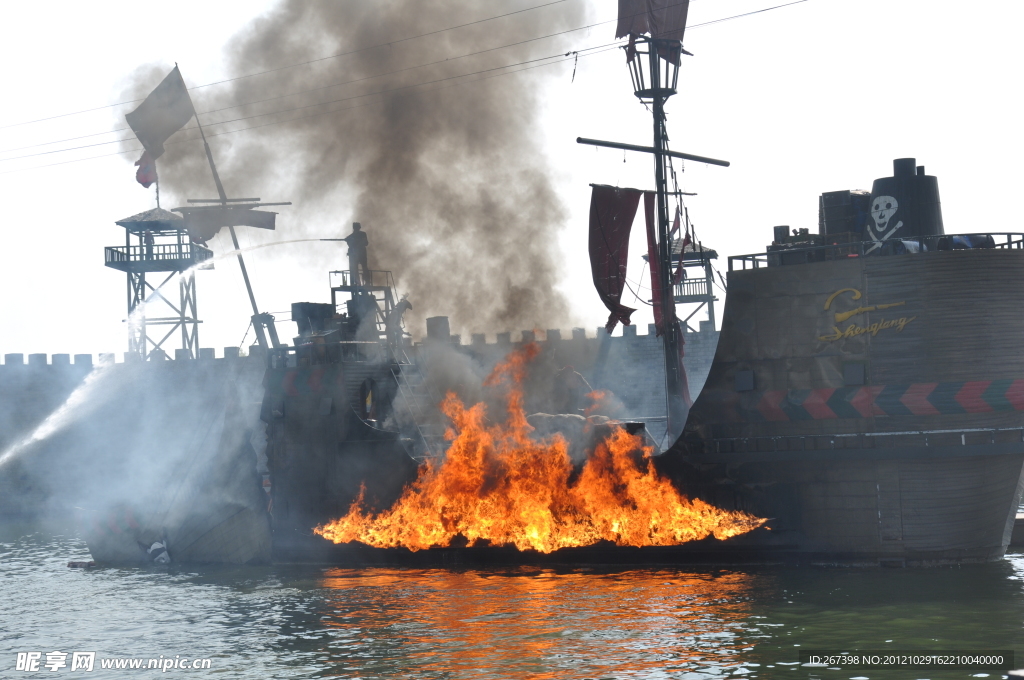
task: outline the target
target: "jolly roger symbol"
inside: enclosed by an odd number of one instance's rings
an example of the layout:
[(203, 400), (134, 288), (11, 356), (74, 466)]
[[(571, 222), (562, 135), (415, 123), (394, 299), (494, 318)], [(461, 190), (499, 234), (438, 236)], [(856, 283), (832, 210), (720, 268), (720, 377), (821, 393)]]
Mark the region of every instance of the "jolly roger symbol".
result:
[(902, 220), (897, 223), (882, 236), (883, 232), (889, 226), (891, 219), (898, 209), (899, 205), (897, 200), (891, 196), (880, 196), (875, 198), (872, 204), (871, 214), (875, 224), (873, 229), (869, 226), (868, 231), (875, 244), (864, 253), (866, 254), (881, 246), (883, 241), (888, 240), (903, 224)]

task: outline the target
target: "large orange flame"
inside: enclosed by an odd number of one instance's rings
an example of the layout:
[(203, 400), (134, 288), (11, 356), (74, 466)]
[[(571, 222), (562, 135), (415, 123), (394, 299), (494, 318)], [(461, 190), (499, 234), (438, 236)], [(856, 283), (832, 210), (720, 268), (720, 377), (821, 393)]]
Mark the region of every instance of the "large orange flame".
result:
[(658, 475), (651, 462), (652, 448), (643, 446), (643, 440), (617, 426), (595, 449), (579, 473), (575, 474), (562, 436), (538, 443), (528, 436), (533, 429), (526, 420), (521, 385), (527, 363), (540, 351), (532, 342), (515, 351), (495, 368), (485, 385), (508, 385), (508, 416), (504, 424), (487, 424), (485, 404), (480, 403), (468, 408), (452, 393), (448, 393), (441, 407), (453, 424), (445, 436), (452, 442), (443, 461), (427, 461), (393, 507), (376, 515), (366, 510), (362, 493), (344, 517), (316, 528), (315, 532), (338, 544), (355, 541), (374, 547), (405, 547), (414, 551), (435, 546), (449, 546), (459, 534), (471, 545), (507, 545), (549, 553), (560, 548), (586, 546), (605, 540), (623, 546), (665, 546), (713, 536), (723, 539), (750, 531), (766, 522), (746, 513), (718, 509), (700, 500), (683, 498), (668, 480)]

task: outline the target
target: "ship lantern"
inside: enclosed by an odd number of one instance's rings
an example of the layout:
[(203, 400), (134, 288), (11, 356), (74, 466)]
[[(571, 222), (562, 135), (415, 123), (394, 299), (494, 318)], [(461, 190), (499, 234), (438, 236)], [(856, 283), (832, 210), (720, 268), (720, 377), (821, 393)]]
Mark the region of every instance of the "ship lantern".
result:
[(635, 96), (645, 103), (650, 103), (659, 96), (662, 102), (676, 93), (680, 61), (681, 45), (679, 40), (655, 39), (645, 36), (635, 36), (626, 49), (629, 67)]

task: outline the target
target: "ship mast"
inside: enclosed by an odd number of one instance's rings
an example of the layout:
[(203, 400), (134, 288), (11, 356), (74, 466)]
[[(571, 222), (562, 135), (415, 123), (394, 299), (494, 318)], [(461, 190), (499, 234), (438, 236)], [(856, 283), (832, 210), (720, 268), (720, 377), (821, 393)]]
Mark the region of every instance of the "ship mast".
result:
[[(652, 281), (652, 287), (657, 286), (660, 291), (660, 299), (654, 301), (661, 304), (662, 326), (666, 372), (666, 387), (668, 426), (667, 432), (671, 440), (681, 433), (687, 413), (687, 406), (683, 400), (679, 358), (682, 340), (676, 317), (674, 293), (671, 286), (672, 271), (668, 213), (666, 159), (665, 152), (669, 143), (665, 122), (664, 103), (675, 91), (674, 87), (678, 69), (666, 68), (674, 73), (672, 88), (654, 88), (651, 93), (653, 107), (655, 175), (657, 202), (658, 248), (658, 281)], [(660, 41), (652, 39), (648, 44), (651, 85), (660, 83), (660, 60), (658, 49)], [(681, 42), (677, 41), (675, 48), (681, 50)]]
[[(251, 321), (259, 346), (265, 351), (271, 348), (278, 349), (282, 347), (277, 332), (273, 315), (260, 312), (256, 301), (235, 229), (236, 224), (243, 225), (251, 223), (243, 218), (241, 221), (230, 220), (225, 223), (229, 231), (253, 313)], [(269, 205), (291, 205), (291, 202), (259, 203), (260, 199), (236, 199), (228, 198), (218, 173), (211, 150), (200, 122), (198, 112), (195, 112), (190, 93), (186, 90), (204, 146), (205, 151), (218, 194), (218, 200), (190, 199), (188, 203), (219, 203), (223, 211), (230, 211), (239, 209), (252, 212), (251, 208)], [(182, 209), (175, 209), (180, 211), (188, 213)], [(271, 214), (270, 221), (274, 219)]]
[[(623, 15), (623, 8), (637, 7), (629, 2), (620, 4), (619, 33), (627, 32), (630, 36), (627, 55), (635, 96), (651, 108), (653, 117), (653, 148), (577, 137), (577, 143), (651, 153), (655, 160), (655, 190), (657, 202), (657, 255), (656, 280), (652, 280), (653, 303), (659, 307), (655, 313), (664, 342), (665, 376), (668, 424), (663, 449), (671, 445), (682, 431), (689, 410), (682, 389), (684, 384), (680, 351), (683, 341), (675, 310), (675, 297), (672, 285), (672, 265), (666, 163), (671, 156), (726, 167), (730, 162), (669, 150), (664, 106), (669, 97), (675, 94), (681, 55), (686, 53), (681, 40), (686, 14), (685, 6), (676, 16), (675, 26), (667, 26), (664, 18), (641, 17), (642, 11)], [(636, 35), (637, 27), (664, 26), (663, 34), (674, 36), (667, 38), (656, 35)], [(642, 18), (644, 23), (636, 23)]]

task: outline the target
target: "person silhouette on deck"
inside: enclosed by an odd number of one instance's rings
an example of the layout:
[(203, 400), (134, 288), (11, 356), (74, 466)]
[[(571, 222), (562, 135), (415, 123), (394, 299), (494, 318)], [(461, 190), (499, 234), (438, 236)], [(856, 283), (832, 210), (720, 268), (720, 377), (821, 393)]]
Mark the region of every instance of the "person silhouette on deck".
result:
[[(367, 235), (362, 231), (360, 222), (353, 222), (353, 232), (343, 239), (348, 245), (349, 267), (352, 285), (363, 285), (364, 280), (369, 284), (369, 271), (367, 259), (367, 252), (368, 240)], [(358, 270), (360, 264), (362, 268), (362, 279)]]

